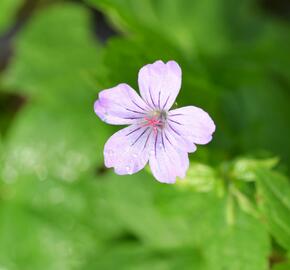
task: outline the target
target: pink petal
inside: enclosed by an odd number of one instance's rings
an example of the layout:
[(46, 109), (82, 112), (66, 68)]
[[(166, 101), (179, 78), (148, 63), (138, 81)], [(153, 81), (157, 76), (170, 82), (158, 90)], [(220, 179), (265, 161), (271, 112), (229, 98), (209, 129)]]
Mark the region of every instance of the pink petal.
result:
[(169, 141), (162, 137), (161, 133), (158, 133), (157, 137), (153, 145), (153, 150), (150, 155), (149, 162), (151, 170), (154, 176), (159, 182), (166, 183), (175, 183), (177, 177), (184, 178), (187, 170), (189, 166), (189, 162), (188, 155), (186, 152), (180, 150), (176, 147)]
[(94, 109), (96, 114), (106, 123), (119, 125), (126, 124), (130, 124), (135, 123), (138, 119), (143, 118), (148, 107), (135, 91), (127, 84), (120, 84), (115, 87), (105, 90), (101, 91), (99, 94), (99, 99), (95, 102)]
[(180, 136), (185, 138), (193, 143), (200, 144), (206, 144), (210, 142), (212, 138), (212, 135), (215, 130), (215, 125), (208, 113), (197, 107), (191, 106), (186, 106), (188, 107), (183, 107), (175, 110), (171, 110), (168, 115), (168, 122), (169, 128), (174, 129)]
[(151, 107), (156, 108), (168, 110), (173, 104), (179, 92), (181, 85), (181, 70), (178, 64), (174, 61), (170, 61), (165, 64), (165, 63), (159, 60), (151, 64), (146, 65), (140, 69), (138, 77), (138, 81), (140, 92), (142, 97)]
[(148, 161), (149, 155), (149, 151), (152, 144), (152, 136), (150, 128), (146, 127), (141, 127), (136, 125), (132, 125), (125, 128), (112, 135), (106, 143), (104, 149), (105, 166), (109, 168), (113, 167), (116, 173), (121, 175), (128, 174), (132, 174), (137, 172), (143, 168)]

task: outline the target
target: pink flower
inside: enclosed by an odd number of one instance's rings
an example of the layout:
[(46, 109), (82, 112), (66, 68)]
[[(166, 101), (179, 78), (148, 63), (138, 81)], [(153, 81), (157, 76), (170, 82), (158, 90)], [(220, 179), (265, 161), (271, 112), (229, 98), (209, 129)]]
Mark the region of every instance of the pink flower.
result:
[(184, 178), (189, 165), (188, 153), (196, 151), (196, 144), (206, 144), (211, 141), (213, 132), (215, 131), (215, 125), (213, 121), (207, 113), (198, 107), (190, 106), (183, 107), (178, 109), (170, 110), (171, 106), (173, 105), (181, 87), (181, 70), (179, 66), (175, 61), (171, 61), (164, 63), (159, 60), (152, 64), (148, 64), (140, 69), (138, 77), (138, 81), (141, 97), (127, 84), (120, 84), (115, 87), (99, 92), (99, 99), (95, 102), (94, 107), (95, 112), (104, 122), (115, 125), (130, 125), (111, 136), (105, 145), (104, 150), (105, 166), (109, 168), (113, 166), (115, 173), (120, 175), (136, 173), (145, 167), (148, 161), (154, 176), (158, 181), (165, 183), (174, 183), (177, 177)]

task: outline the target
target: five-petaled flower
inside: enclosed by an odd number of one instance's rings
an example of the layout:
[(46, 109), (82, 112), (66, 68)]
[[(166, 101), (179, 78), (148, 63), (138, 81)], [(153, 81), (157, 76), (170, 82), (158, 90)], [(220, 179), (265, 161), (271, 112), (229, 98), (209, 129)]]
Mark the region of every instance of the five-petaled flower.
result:
[(115, 125), (130, 125), (119, 131), (109, 138), (105, 145), (104, 150), (105, 166), (109, 168), (113, 167), (116, 173), (122, 175), (135, 173), (141, 170), (146, 165), (148, 161), (154, 176), (158, 181), (166, 183), (174, 183), (177, 177), (184, 178), (189, 165), (188, 153), (196, 151), (196, 144), (206, 144), (211, 141), (213, 132), (215, 131), (215, 124), (207, 113), (198, 107), (188, 106), (176, 109), (170, 110), (179, 92), (181, 85), (181, 70), (178, 64), (174, 61), (170, 61), (166, 63), (159, 60), (152, 64), (148, 64), (140, 69), (138, 77), (138, 81), (141, 97), (127, 84), (120, 84), (115, 87), (99, 92), (99, 99), (95, 102), (94, 107), (95, 112), (104, 122)]

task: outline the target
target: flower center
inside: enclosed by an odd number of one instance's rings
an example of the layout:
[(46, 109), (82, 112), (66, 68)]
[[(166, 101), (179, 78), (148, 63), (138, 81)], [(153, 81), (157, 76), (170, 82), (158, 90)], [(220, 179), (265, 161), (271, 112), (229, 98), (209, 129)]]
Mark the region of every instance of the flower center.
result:
[(143, 126), (146, 127), (151, 127), (155, 135), (157, 134), (158, 130), (159, 129), (163, 129), (165, 124), (165, 121), (167, 117), (167, 113), (164, 111), (154, 111), (143, 118), (145, 122)]

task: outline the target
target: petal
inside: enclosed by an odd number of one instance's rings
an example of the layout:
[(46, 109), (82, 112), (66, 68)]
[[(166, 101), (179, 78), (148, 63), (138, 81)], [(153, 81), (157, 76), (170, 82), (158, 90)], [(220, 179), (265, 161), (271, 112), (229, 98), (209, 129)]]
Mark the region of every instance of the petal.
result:
[(106, 123), (119, 125), (126, 124), (130, 124), (134, 123), (144, 116), (149, 107), (144, 102), (138, 95), (129, 85), (125, 84), (120, 84), (115, 87), (105, 90), (104, 90), (99, 93), (99, 99), (95, 102), (94, 107), (95, 113)]
[(184, 178), (187, 170), (189, 166), (189, 161), (187, 153), (177, 148), (163, 137), (162, 138), (162, 133), (158, 133), (154, 143), (153, 150), (150, 155), (149, 160), (150, 167), (152, 172), (154, 176), (159, 182), (166, 183), (175, 183), (177, 177)]
[(165, 63), (159, 60), (151, 64), (146, 65), (140, 69), (138, 77), (138, 81), (140, 92), (142, 97), (152, 108), (156, 108), (168, 110), (173, 104), (179, 92), (181, 85), (181, 69), (178, 64), (174, 61), (170, 61), (165, 64)]
[(105, 166), (109, 168), (114, 167), (115, 172), (120, 175), (136, 173), (144, 167), (148, 161), (149, 155), (150, 146), (152, 142), (151, 137), (151, 131), (149, 127), (141, 127), (137, 125), (132, 125), (125, 128), (112, 135), (106, 143), (104, 149)]
[[(192, 141), (185, 137), (179, 135), (178, 131), (176, 130), (172, 127), (171, 128), (167, 127), (168, 128), (164, 129), (162, 136), (164, 136), (164, 140), (166, 140), (169, 142), (181, 151), (191, 153), (195, 152), (197, 148), (196, 147), (196, 146)], [(174, 130), (171, 129), (173, 128)]]
[(186, 106), (188, 107), (183, 107), (175, 110), (171, 110), (168, 115), (168, 129), (170, 129), (177, 135), (197, 144), (206, 144), (212, 140), (212, 135), (215, 130), (215, 125), (208, 113), (197, 107), (191, 106)]

